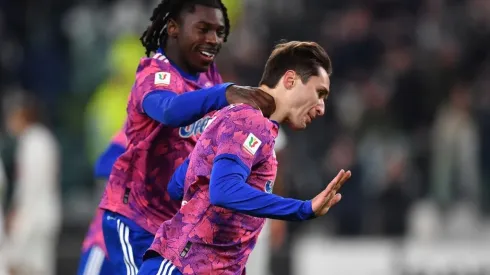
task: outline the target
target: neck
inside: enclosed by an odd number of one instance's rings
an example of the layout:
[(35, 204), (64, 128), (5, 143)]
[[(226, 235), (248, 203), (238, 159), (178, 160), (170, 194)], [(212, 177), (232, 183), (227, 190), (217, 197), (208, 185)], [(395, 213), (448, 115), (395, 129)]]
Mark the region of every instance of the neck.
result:
[(289, 109), (283, 100), (284, 96), (279, 96), (281, 92), (282, 94), (286, 93), (280, 88), (270, 88), (264, 85), (260, 85), (260, 89), (274, 98), (275, 103), (276, 107), (275, 112), (271, 114), (270, 119), (275, 121), (279, 123), (281, 123), (287, 118), (288, 114), (288, 109)]
[(191, 69), (185, 61), (180, 52), (177, 45), (174, 45), (170, 39), (167, 41), (167, 45), (163, 49), (166, 57), (176, 66), (182, 71), (190, 75), (195, 75), (199, 73)]

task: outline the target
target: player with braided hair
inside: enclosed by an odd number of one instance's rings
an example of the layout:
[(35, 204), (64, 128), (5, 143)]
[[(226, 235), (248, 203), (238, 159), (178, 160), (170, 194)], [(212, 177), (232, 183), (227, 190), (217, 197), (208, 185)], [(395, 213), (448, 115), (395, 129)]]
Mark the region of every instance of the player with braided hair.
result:
[(140, 39), (142, 43), (145, 47), (147, 56), (149, 56), (151, 52), (156, 52), (161, 45), (165, 45), (168, 36), (167, 31), (169, 20), (176, 20), (175, 16), (183, 9), (187, 9), (192, 12), (196, 8), (192, 4), (200, 4), (212, 7), (219, 8), (223, 14), (224, 26), (219, 31), (223, 38), (223, 42), (226, 42), (230, 31), (230, 21), (229, 21), (226, 8), (220, 0), (187, 1), (163, 0), (154, 10), (150, 20), (153, 22), (143, 34)]
[(173, 217), (180, 207), (181, 202), (172, 200), (167, 191), (167, 185), (174, 171), (187, 157), (194, 147), (199, 136), (210, 121), (213, 112), (230, 104), (245, 103), (261, 111), (265, 116), (269, 116), (275, 109), (275, 102), (271, 96), (257, 88), (237, 86), (232, 83), (223, 83), (214, 63), (214, 59), (228, 35), (230, 26), (225, 7), (220, 0), (163, 0), (153, 11), (150, 25), (141, 37), (141, 41), (146, 50), (147, 57), (141, 59), (136, 72), (136, 79), (129, 96), (125, 134), (127, 145), (124, 152), (115, 161), (99, 207), (104, 211), (102, 225), (104, 239), (110, 261), (116, 270), (112, 274), (137, 274), (145, 252), (151, 244), (160, 224)]

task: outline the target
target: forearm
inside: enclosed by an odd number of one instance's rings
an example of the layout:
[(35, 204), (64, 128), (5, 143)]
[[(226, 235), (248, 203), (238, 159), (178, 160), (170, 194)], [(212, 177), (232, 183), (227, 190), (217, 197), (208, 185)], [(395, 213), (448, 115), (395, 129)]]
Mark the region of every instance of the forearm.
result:
[(210, 200), (212, 204), (253, 216), (292, 221), (298, 221), (310, 219), (314, 216), (311, 205), (311, 201), (304, 201), (282, 197), (255, 189), (245, 182), (249, 172), (246, 171), (246, 167), (244, 167), (235, 160), (230, 158), (220, 158), (214, 163), (211, 175), (210, 187)]
[(218, 110), (228, 105), (226, 97), (226, 91), (229, 86), (234, 85), (231, 83), (225, 83), (212, 87), (185, 93), (178, 95), (172, 91), (162, 90), (157, 90), (150, 93), (143, 99), (143, 109), (148, 116), (165, 125), (172, 127), (182, 127), (191, 124), (211, 111)]

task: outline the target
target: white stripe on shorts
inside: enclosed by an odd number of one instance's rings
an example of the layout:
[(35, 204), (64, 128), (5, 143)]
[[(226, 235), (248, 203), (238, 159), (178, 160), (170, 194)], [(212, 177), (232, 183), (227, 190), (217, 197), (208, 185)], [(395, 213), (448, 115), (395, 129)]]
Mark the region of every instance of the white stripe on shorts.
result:
[(124, 223), (119, 220), (117, 220), (118, 231), (121, 245), (123, 253), (124, 261), (126, 268), (126, 275), (136, 275), (138, 271), (134, 262), (133, 251), (128, 239), (129, 237), (129, 229)]
[(167, 264), (168, 260), (164, 259), (161, 264), (158, 271), (157, 271), (156, 275), (162, 275), (162, 271), (163, 271), (165, 265)]
[(162, 262), (156, 275), (171, 275), (175, 268), (175, 267), (172, 263), (172, 262), (166, 259), (165, 258)]
[(105, 255), (103, 251), (100, 247), (96, 246), (94, 246), (90, 251), (90, 253), (84, 269), (83, 275), (99, 275), (105, 258)]

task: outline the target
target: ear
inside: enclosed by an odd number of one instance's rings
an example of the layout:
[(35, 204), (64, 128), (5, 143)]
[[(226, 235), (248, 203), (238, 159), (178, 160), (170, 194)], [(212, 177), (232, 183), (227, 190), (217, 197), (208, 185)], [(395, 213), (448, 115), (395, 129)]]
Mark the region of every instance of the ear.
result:
[(298, 81), (296, 72), (292, 70), (287, 70), (283, 77), (283, 84), (286, 89), (291, 89), (297, 84), (297, 80)]
[(173, 19), (169, 19), (167, 27), (167, 33), (169, 37), (176, 38), (178, 35), (180, 30), (179, 29), (178, 23)]

